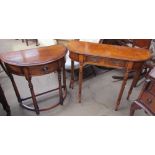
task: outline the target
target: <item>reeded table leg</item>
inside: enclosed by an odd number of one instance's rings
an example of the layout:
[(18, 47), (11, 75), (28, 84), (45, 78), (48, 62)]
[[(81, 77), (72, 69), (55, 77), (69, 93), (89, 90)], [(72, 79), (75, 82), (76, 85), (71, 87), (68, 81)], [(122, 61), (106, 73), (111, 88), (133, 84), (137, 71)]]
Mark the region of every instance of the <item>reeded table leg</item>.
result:
[(71, 60), (71, 74), (70, 87), (71, 88), (73, 89), (74, 85), (74, 62), (75, 61)]
[(121, 99), (125, 88), (126, 83), (128, 79), (129, 72), (128, 69), (125, 73), (124, 79), (122, 84), (120, 92), (116, 103), (115, 111), (117, 111), (120, 104)]
[(79, 99), (79, 103), (81, 103), (81, 99), (82, 89), (83, 75), (83, 63), (80, 63), (79, 72), (79, 94), (78, 95)]
[(136, 85), (139, 79), (141, 73), (141, 69), (140, 69), (136, 71), (133, 81), (128, 92), (127, 100), (128, 100), (131, 94), (133, 89)]

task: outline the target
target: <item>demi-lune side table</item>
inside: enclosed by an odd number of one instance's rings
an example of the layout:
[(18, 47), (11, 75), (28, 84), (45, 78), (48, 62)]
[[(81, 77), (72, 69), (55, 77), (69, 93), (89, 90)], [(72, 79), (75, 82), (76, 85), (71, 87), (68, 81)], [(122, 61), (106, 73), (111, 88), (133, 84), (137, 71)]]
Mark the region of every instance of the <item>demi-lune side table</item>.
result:
[[(26, 108), (26, 109), (34, 111), (39, 115), (40, 111), (48, 110), (55, 107), (59, 105), (63, 105), (63, 102), (66, 96), (66, 86), (65, 65), (65, 57), (67, 50), (64, 46), (60, 45), (53, 45), (53, 46), (31, 49), (26, 50), (9, 52), (0, 54), (0, 57), (5, 67), (7, 73), (11, 81), (15, 91), (18, 101), (22, 107)], [(58, 88), (53, 89), (39, 94), (35, 94), (32, 81), (32, 77), (36, 76), (40, 76), (51, 73), (57, 71), (58, 75)], [(52, 104), (52, 106), (44, 108), (39, 108), (36, 97), (57, 90), (59, 91), (59, 102), (57, 103)], [(24, 76), (28, 82), (28, 84), (31, 94), (31, 96), (26, 98), (21, 98), (20, 94), (17, 87), (16, 83), (12, 74), (20, 76)], [(27, 100), (32, 98), (33, 104), (33, 106), (26, 105), (23, 101)]]

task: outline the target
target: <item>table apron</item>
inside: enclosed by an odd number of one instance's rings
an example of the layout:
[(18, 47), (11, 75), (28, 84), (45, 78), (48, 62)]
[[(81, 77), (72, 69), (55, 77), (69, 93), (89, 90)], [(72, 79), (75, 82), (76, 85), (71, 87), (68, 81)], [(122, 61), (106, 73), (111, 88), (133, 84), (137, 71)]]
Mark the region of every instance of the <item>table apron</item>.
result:
[[(87, 64), (91, 64), (93, 65), (106, 67), (115, 68), (122, 69), (135, 70), (135, 71), (140, 69), (144, 64), (144, 62), (136, 62), (118, 59), (110, 58), (105, 58), (96, 56), (92, 56), (86, 55), (88, 56), (78, 54), (76, 53), (72, 53), (71, 51), (70, 56), (70, 58), (74, 61), (76, 61), (80, 63), (83, 63), (83, 65)], [(130, 64), (132, 65), (129, 65)]]
[(29, 75), (35, 76), (39, 76), (48, 74), (53, 72), (57, 70), (62, 67), (64, 62), (61, 59), (60, 61), (50, 62), (52, 63), (42, 65), (32, 66), (17, 66), (5, 64), (7, 68), (7, 70), (13, 74), (20, 76), (24, 76), (25, 74), (24, 70), (26, 70), (24, 69), (28, 70)]

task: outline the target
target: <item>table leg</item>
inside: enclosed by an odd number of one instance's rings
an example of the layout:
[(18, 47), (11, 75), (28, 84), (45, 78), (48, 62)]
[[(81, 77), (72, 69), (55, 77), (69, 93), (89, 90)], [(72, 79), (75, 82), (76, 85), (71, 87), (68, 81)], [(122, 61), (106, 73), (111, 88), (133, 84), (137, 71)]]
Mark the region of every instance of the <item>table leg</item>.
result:
[(133, 81), (128, 92), (127, 100), (128, 100), (131, 94), (133, 89), (136, 85), (139, 79), (141, 73), (141, 69), (137, 70), (139, 71), (136, 71)]
[(64, 61), (63, 68), (63, 80), (64, 92), (66, 89), (66, 72), (65, 67), (65, 63)]
[(11, 114), (10, 106), (8, 104), (3, 91), (0, 85), (0, 101), (2, 105), (4, 110), (7, 112), (7, 116), (10, 116)]
[(74, 85), (74, 62), (75, 61), (71, 60), (71, 74), (70, 87), (71, 88), (73, 89)]
[(121, 99), (125, 88), (126, 83), (128, 79), (129, 72), (128, 69), (125, 73), (123, 81), (120, 92), (119, 91), (119, 95), (116, 103), (115, 111), (117, 111), (120, 104)]
[(33, 103), (35, 110), (36, 114), (39, 114), (40, 113), (39, 109), (36, 98), (34, 91), (33, 85), (31, 81), (31, 77), (30, 76), (26, 76), (26, 80), (28, 81), (28, 86), (29, 86), (32, 97)]
[(60, 100), (60, 104), (63, 105), (63, 95), (61, 81), (61, 69), (58, 69), (57, 73), (58, 71), (58, 76), (59, 90), (59, 94)]
[(80, 63), (79, 70), (79, 95), (78, 93), (79, 97), (79, 103), (81, 103), (81, 99), (82, 89), (83, 75), (83, 63)]
[(22, 100), (20, 95), (16, 84), (12, 74), (9, 72), (9, 69), (8, 72), (7, 72), (9, 77), (11, 81), (16, 95), (19, 103), (21, 104)]

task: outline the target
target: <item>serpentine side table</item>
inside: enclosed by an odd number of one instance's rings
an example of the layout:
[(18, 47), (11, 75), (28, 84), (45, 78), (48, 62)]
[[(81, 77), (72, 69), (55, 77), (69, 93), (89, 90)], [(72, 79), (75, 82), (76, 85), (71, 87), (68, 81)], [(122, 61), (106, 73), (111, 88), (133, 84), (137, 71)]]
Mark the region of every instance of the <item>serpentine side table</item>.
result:
[(109, 67), (116, 68), (125, 69), (125, 74), (121, 89), (116, 103), (115, 109), (117, 112), (123, 93), (128, 77), (129, 72), (133, 70), (134, 71), (136, 72), (135, 77), (130, 88), (127, 99), (129, 97), (136, 82), (139, 77), (142, 68), (146, 60), (150, 59), (151, 56), (149, 50), (143, 49), (131, 48), (127, 47), (110, 45), (104, 44), (100, 44), (87, 42), (77, 41), (70, 41), (67, 46), (70, 52), (70, 56), (72, 65), (71, 70), (71, 78), (70, 87), (73, 88), (74, 78), (74, 61), (76, 61), (80, 63), (79, 72), (79, 102), (81, 102), (82, 84), (83, 70), (83, 66), (87, 64), (91, 64), (99, 66)]
[[(18, 101), (22, 107), (26, 108), (26, 109), (34, 111), (38, 114), (42, 111), (48, 110), (57, 106), (60, 104), (63, 105), (63, 102), (66, 96), (67, 91), (66, 88), (65, 64), (65, 56), (67, 51), (65, 47), (61, 45), (53, 45), (55, 46), (51, 46), (39, 48), (20, 51), (12, 52), (5, 53), (1, 54), (1, 59), (6, 69), (6, 71), (11, 81), (15, 91)], [(31, 82), (33, 76), (39, 76), (51, 73), (57, 71), (58, 73), (58, 81), (59, 87), (39, 94), (35, 95), (33, 86), (32, 81)], [(57, 90), (59, 90), (59, 102), (54, 104), (48, 108), (44, 108), (40, 109), (37, 103), (37, 101), (36, 97)], [(20, 76), (24, 76), (28, 82), (29, 88), (30, 88), (31, 96), (23, 99), (21, 97), (14, 79), (13, 74)], [(33, 103), (34, 107), (24, 104), (23, 101), (27, 100), (32, 98)], [(63, 85), (62, 83), (61, 76), (61, 72), (63, 69)]]

